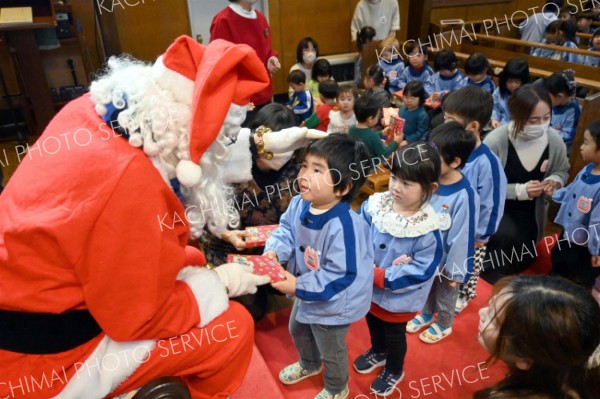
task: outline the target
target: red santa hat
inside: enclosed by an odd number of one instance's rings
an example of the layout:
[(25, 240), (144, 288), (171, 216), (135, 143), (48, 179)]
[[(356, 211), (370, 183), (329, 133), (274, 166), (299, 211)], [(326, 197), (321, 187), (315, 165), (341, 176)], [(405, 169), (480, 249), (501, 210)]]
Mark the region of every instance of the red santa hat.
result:
[(177, 100), (191, 106), (190, 141), (190, 160), (181, 160), (177, 166), (177, 177), (182, 185), (193, 186), (199, 182), (201, 175), (199, 163), (202, 156), (218, 136), (231, 104), (244, 105), (248, 104), (252, 95), (259, 92), (271, 83), (265, 67), (252, 48), (246, 45), (238, 45), (222, 40), (215, 40), (205, 47), (188, 36), (180, 36), (157, 61), (153, 67), (155, 76), (160, 86), (171, 91)]

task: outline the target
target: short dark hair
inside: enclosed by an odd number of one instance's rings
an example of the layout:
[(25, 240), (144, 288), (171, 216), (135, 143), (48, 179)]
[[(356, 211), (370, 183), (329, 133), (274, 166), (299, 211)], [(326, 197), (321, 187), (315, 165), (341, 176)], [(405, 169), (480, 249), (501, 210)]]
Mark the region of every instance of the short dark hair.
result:
[(593, 121), (589, 126), (587, 130), (589, 130), (590, 134), (594, 140), (595, 141), (597, 150), (599, 150), (600, 148), (600, 118), (599, 120)]
[(592, 137), (596, 144), (596, 149), (599, 150), (600, 148), (600, 118), (599, 120), (593, 121), (589, 126), (587, 129)]
[[(557, 14), (559, 14), (560, 10), (564, 5), (564, 0), (547, 0), (545, 5), (543, 8), (544, 11), (548, 10), (553, 11)], [(551, 5), (553, 5), (553, 7), (547, 7)]]
[(543, 86), (539, 85), (528, 84), (521, 87), (512, 94), (508, 102), (508, 107), (511, 118), (514, 123), (514, 129), (512, 133), (514, 137), (521, 131), (526, 124), (535, 108), (540, 101), (546, 103), (551, 111), (552, 109), (552, 102), (548, 91)]
[(377, 64), (374, 64), (368, 68), (365, 74), (366, 77), (371, 78), (374, 80), (375, 84), (379, 85), (384, 81), (385, 77), (385, 72), (381, 66)]
[(319, 83), (318, 88), (319, 94), (321, 94), (324, 98), (334, 100), (332, 99), (336, 99), (338, 92), (339, 87), (337, 82), (331, 79), (329, 79)]
[(566, 41), (570, 41), (575, 43), (577, 40), (576, 34), (577, 32), (577, 25), (575, 21), (571, 20), (563, 20), (559, 27), (559, 31), (563, 32), (564, 38), (565, 36)]
[(488, 123), (492, 115), (494, 104), (492, 95), (486, 90), (478, 86), (472, 85), (468, 85), (448, 94), (442, 106), (443, 111), (456, 115), (463, 119), (466, 125), (473, 121), (478, 122), (482, 130)]
[(500, 92), (503, 97), (507, 96), (511, 94), (506, 87), (508, 79), (518, 79), (521, 81), (521, 85), (524, 85), (530, 83), (530, 76), (528, 62), (526, 59), (520, 58), (513, 58), (508, 61), (500, 74), (499, 79), (499, 88)]
[[(356, 196), (360, 188), (365, 182), (367, 175), (366, 173), (360, 173), (356, 177), (356, 166), (361, 164), (361, 161), (370, 160), (370, 154), (365, 144), (344, 133), (333, 133), (308, 145), (303, 154), (303, 160), (308, 155), (312, 155), (316, 157), (322, 158), (326, 161), (334, 183), (334, 192), (339, 192), (344, 190), (349, 187), (349, 192), (340, 199), (344, 202), (351, 202)], [(333, 175), (332, 171), (338, 172)]]
[(441, 170), (441, 161), (438, 153), (434, 148), (427, 144), (422, 142), (414, 142), (403, 147), (393, 154), (394, 160), (391, 169), (391, 173), (398, 178), (405, 180), (419, 183), (422, 189), (427, 195), (425, 202), (429, 201), (433, 193), (433, 184), (439, 181)]
[(302, 39), (301, 39), (297, 46), (296, 53), (296, 59), (298, 63), (302, 64), (303, 62), (303, 50), (307, 48), (308, 48), (309, 43), (312, 43), (316, 53), (316, 57), (320, 56), (319, 55), (319, 50), (317, 42), (311, 37), (306, 37)]
[(412, 40), (404, 43), (402, 47), (406, 57), (407, 62), (408, 62), (408, 58), (412, 52), (416, 49), (418, 49), (420, 53), (427, 57), (429, 50), (428, 46), (424, 45), (419, 41)]
[(459, 168), (463, 168), (476, 144), (476, 139), (474, 135), (466, 131), (464, 127), (457, 122), (451, 121), (443, 124), (432, 130), (429, 142), (439, 153), (446, 164), (449, 165), (453, 162), (455, 158), (460, 158), (460, 163)]
[(553, 95), (558, 95), (563, 93), (569, 96), (573, 96), (576, 91), (576, 83), (574, 74), (574, 70), (565, 70), (556, 72), (544, 80), (543, 86), (547, 90)]
[(288, 73), (287, 81), (288, 83), (301, 84), (305, 84), (306, 82), (306, 75), (303, 71), (299, 70), (293, 70)]
[(321, 76), (328, 76), (330, 79), (332, 75), (332, 70), (331, 65), (327, 59), (322, 58), (317, 60), (313, 66), (311, 76), (312, 80), (317, 81), (317, 78)]
[(357, 89), (354, 85), (350, 84), (344, 84), (346, 85), (339, 86), (337, 96), (336, 98), (338, 98), (343, 94), (352, 94), (355, 100), (359, 98), (359, 93)]
[(545, 33), (549, 33), (554, 34), (558, 32), (563, 21), (559, 20), (555, 20), (548, 24), (545, 30)]
[(357, 46), (359, 51), (362, 51), (363, 46), (367, 43), (372, 41), (376, 35), (376, 32), (374, 28), (370, 26), (365, 26), (358, 32), (357, 33)]
[(367, 98), (363, 97), (356, 100), (354, 104), (354, 111), (357, 122), (362, 123), (366, 122), (369, 117), (376, 118), (379, 112), (380, 107), (376, 100), (372, 97)]
[(434, 68), (436, 71), (445, 70), (453, 71), (457, 68), (458, 64), (458, 60), (453, 50), (449, 49), (443, 49), (436, 53), (434, 61)]
[(292, 127), (297, 125), (296, 117), (292, 110), (281, 104), (277, 103), (271, 103), (261, 108), (248, 126), (251, 129), (255, 129), (261, 126), (265, 126), (269, 128), (273, 131), (279, 131), (286, 128)]
[(414, 97), (419, 97), (419, 105), (421, 108), (424, 104), (426, 99), (426, 94), (423, 83), (417, 80), (409, 81), (404, 88), (403, 95), (405, 96), (410, 95)]
[(488, 59), (483, 54), (479, 53), (474, 53), (470, 56), (469, 56), (465, 63), (465, 73), (468, 75), (474, 75), (488, 72), (490, 64)]

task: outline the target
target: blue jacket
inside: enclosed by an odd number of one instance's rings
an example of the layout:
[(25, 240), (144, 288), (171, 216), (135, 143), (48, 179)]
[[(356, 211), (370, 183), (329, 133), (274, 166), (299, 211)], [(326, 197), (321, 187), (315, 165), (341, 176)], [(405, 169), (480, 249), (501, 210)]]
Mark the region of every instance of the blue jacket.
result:
[[(579, 55), (574, 53), (553, 50), (540, 48), (536, 48), (532, 50), (532, 55), (544, 58), (548, 58), (561, 61), (575, 63), (582, 63), (583, 61)], [(578, 48), (577, 44), (571, 41), (568, 41), (564, 43), (563, 42), (562, 46), (574, 49)], [(544, 44), (548, 44), (548, 42), (545, 38), (541, 43)]]
[(401, 89), (400, 84), (400, 78), (405, 68), (404, 61), (400, 58), (396, 58), (389, 62), (380, 58), (379, 65), (385, 72), (390, 84), (389, 89), (390, 93), (394, 93)]
[(593, 55), (587, 56), (583, 56), (582, 58), (582, 62), (584, 65), (595, 66), (600, 66), (600, 51), (598, 50), (594, 50), (594, 48), (590, 46), (589, 51), (592, 52), (596, 52), (599, 54), (596, 56), (591, 56)]
[(466, 85), (467, 79), (460, 70), (456, 70), (455, 74), (450, 77), (444, 77), (438, 72), (435, 73), (432, 78), (433, 90), (434, 92), (445, 93), (460, 89), (461, 88)]
[(291, 106), (293, 112), (303, 121), (307, 119), (312, 115), (313, 111), (313, 101), (312, 96), (309, 89), (301, 92), (293, 92), (287, 105)]
[(592, 255), (600, 255), (600, 205), (600, 175), (594, 175), (590, 172), (596, 165), (592, 163), (586, 166), (576, 177), (574, 181), (566, 187), (556, 191), (552, 197), (554, 201), (561, 204), (555, 223), (564, 227), (564, 233), (565, 237), (575, 244), (587, 246)]
[(413, 67), (409, 65), (404, 69), (402, 74), (399, 80), (399, 85), (400, 89), (404, 88), (408, 82), (412, 81), (417, 80), (422, 82), (424, 86), (427, 98), (430, 97), (433, 92), (433, 87), (432, 78), (434, 74), (433, 69), (429, 65), (425, 64), (421, 70), (417, 72)]
[(511, 120), (510, 115), (508, 108), (508, 102), (510, 95), (503, 97), (498, 86), (493, 93), (494, 106), (493, 108), (492, 119), (502, 123), (502, 124), (507, 123)]
[(578, 100), (574, 99), (564, 106), (552, 106), (552, 115), (551, 126), (560, 133), (565, 143), (571, 144), (574, 138), (576, 133), (581, 112), (581, 108)]
[(480, 87), (483, 89), (488, 91), (493, 95), (495, 89), (495, 85), (492, 79), (489, 76), (482, 81), (478, 83), (476, 83), (468, 77), (467, 81), (467, 85), (472, 85)]
[(464, 283), (468, 281), (473, 271), (474, 262), (475, 242), (477, 222), (479, 218), (479, 197), (465, 177), (452, 185), (441, 185), (437, 193), (433, 195), (430, 204), (438, 214), (443, 237), (444, 251), (444, 256), (441, 263), (441, 274), (450, 280), (460, 283)]
[(436, 213), (429, 205), (409, 218), (405, 218), (392, 210), (393, 200), (390, 193), (374, 193), (361, 207), (360, 213), (371, 227), (375, 254), (375, 264), (380, 268), (385, 269), (384, 289), (374, 287), (372, 301), (387, 311), (396, 313), (415, 312), (421, 310), (425, 304), (435, 276), (443, 256), (443, 244)]
[(295, 293), (298, 301), (297, 321), (306, 324), (340, 325), (354, 322), (366, 315), (370, 308), (373, 280), (373, 263), (374, 259), (371, 234), (368, 224), (345, 202), (340, 202), (324, 213), (317, 215), (310, 213), (310, 203), (304, 200), (298, 195), (293, 198), (288, 208), (281, 218), (279, 227), (273, 233), (265, 245), (265, 251), (272, 250), (276, 252), (279, 260), (289, 272), (297, 276)]
[(506, 196), (507, 180), (503, 167), (497, 155), (493, 153), (486, 144), (482, 144), (472, 152), (467, 161), (462, 171), (463, 175), (467, 178), (479, 196), (479, 216), (476, 233), (475, 242), (486, 243), (489, 239), (497, 230), (503, 215)]

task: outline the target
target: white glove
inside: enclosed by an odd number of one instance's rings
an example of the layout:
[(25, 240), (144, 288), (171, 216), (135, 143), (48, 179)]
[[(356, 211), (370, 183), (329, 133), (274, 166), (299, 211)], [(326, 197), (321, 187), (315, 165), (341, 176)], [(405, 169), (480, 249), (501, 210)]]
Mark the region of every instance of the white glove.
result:
[(265, 159), (261, 159), (263, 163), (267, 165), (271, 170), (277, 171), (281, 169), (292, 157), (294, 153), (293, 151), (279, 154), (273, 154), (273, 158), (270, 160)]
[(236, 263), (227, 263), (213, 269), (227, 289), (229, 298), (249, 294), (257, 293), (257, 286), (266, 284), (270, 282), (270, 276), (260, 276), (252, 274), (252, 267), (248, 265), (244, 265)]
[(308, 128), (292, 127), (276, 132), (271, 132), (263, 134), (264, 147), (265, 151), (275, 154), (280, 154), (290, 152), (307, 145), (309, 141), (306, 136), (307, 136)]

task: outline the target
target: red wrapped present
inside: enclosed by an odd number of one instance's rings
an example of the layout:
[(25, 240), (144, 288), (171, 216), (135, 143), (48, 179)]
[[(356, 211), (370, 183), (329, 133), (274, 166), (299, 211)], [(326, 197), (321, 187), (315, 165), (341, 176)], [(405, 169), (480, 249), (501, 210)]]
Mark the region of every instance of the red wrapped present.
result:
[(273, 225), (269, 225), (249, 227), (245, 229), (249, 234), (249, 236), (245, 238), (246, 246), (247, 248), (265, 246), (266, 242), (274, 230), (280, 225), (275, 224)]
[(260, 275), (267, 275), (271, 278), (271, 282), (276, 282), (285, 280), (284, 269), (277, 261), (265, 256), (259, 255), (252, 255), (230, 254), (227, 257), (227, 263), (237, 263), (249, 265), (253, 267), (253, 274)]

